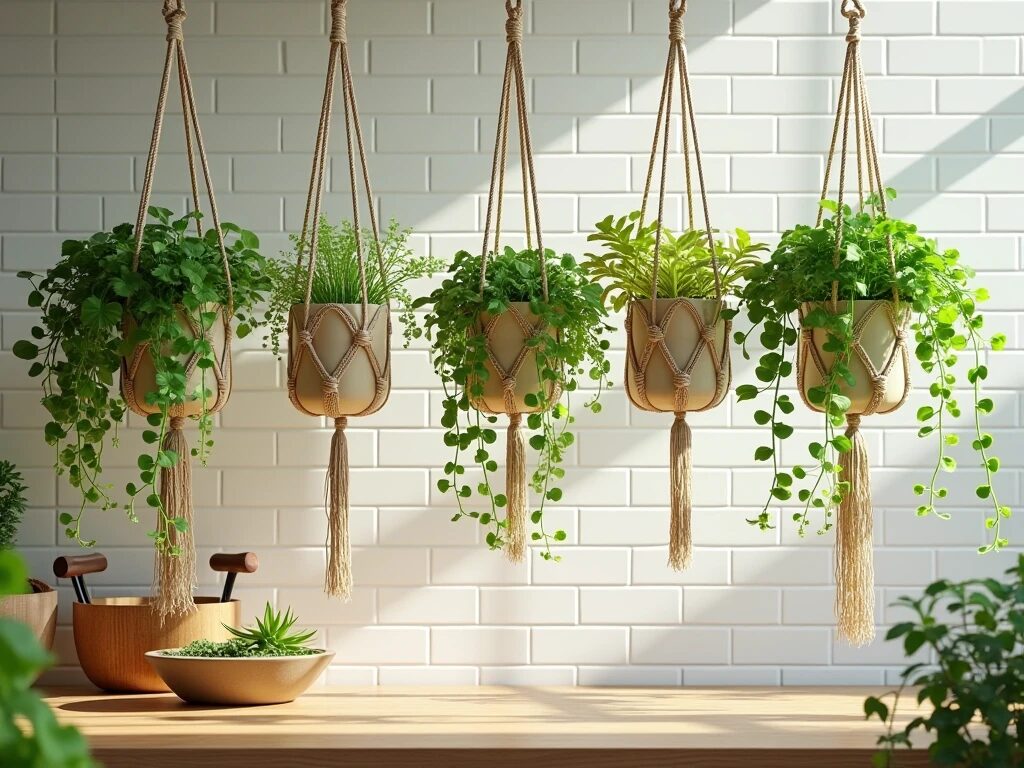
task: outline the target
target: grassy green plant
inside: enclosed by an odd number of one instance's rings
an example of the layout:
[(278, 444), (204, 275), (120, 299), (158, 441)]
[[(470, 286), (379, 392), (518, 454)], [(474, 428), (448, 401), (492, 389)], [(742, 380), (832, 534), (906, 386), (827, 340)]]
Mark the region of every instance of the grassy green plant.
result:
[(26, 505), (25, 492), (28, 488), (24, 485), (22, 475), (10, 461), (0, 461), (0, 551), (7, 550), (13, 547)]
[[(605, 285), (605, 298), (615, 311), (621, 311), (630, 300), (651, 298), (654, 265), (653, 260), (658, 225), (657, 220), (641, 225), (640, 212), (636, 211), (619, 219), (609, 216), (596, 224), (596, 232), (587, 237), (589, 241), (602, 244), (605, 252), (597, 254), (588, 253), (584, 265), (594, 280)], [(662, 227), (662, 242), (659, 259), (658, 280), (658, 297), (665, 298), (711, 299), (716, 297), (714, 273), (706, 231), (690, 230), (678, 235)], [(723, 295), (736, 295), (747, 271), (759, 263), (758, 255), (768, 250), (765, 244), (752, 242), (750, 234), (738, 228), (734, 237), (716, 240), (716, 252)]]
[[(552, 541), (563, 541), (567, 536), (561, 529), (550, 533), (544, 527), (543, 515), (546, 502), (558, 502), (563, 494), (556, 482), (563, 477), (562, 458), (574, 441), (569, 401), (584, 376), (597, 391), (584, 405), (595, 413), (600, 410), (599, 398), (608, 381), (610, 366), (604, 355), (610, 344), (603, 336), (609, 329), (599, 286), (590, 282), (583, 268), (568, 254), (557, 260), (553, 252), (547, 251), (549, 300), (543, 302), (541, 271), (537, 251), (507, 249), (489, 258), (484, 296), (480, 296), (481, 257), (464, 251), (457, 253), (442, 285), (426, 297), (416, 300), (414, 307), (431, 307), (424, 321), (426, 336), (432, 341), (434, 365), (444, 388), (443, 412), (444, 442), (453, 454), (438, 485), (440, 492), (454, 494), (459, 510), (452, 521), (470, 518), (487, 528), (486, 541), (491, 549), (501, 549), (505, 543), (505, 522), (501, 512), (508, 500), (490, 484), (498, 465), (489, 452), (498, 438), (493, 426), (498, 419), (473, 409), (471, 399), (483, 395), (483, 383), (488, 379), (486, 341), (477, 325), (480, 313), (500, 314), (513, 302), (528, 302), (541, 328), (526, 344), (536, 352), (539, 381), (561, 383), (564, 400), (554, 403), (546, 390), (526, 395), (526, 404), (542, 410), (527, 416), (526, 426), (533, 433), (528, 442), (539, 458), (530, 483), (540, 500), (530, 517), (537, 529), (530, 534), (533, 541), (544, 545), (542, 556), (556, 559), (549, 548)], [(463, 455), (471, 452), (482, 477), (475, 490), (484, 500), (484, 510), (469, 508), (474, 489), (464, 479), (466, 468)]]
[[(423, 334), (415, 321), (408, 284), (412, 281), (430, 276), (444, 268), (444, 262), (436, 257), (417, 257), (408, 245), (411, 230), (401, 228), (393, 219), (379, 237), (384, 270), (380, 270), (371, 230), (362, 230), (360, 237), (365, 257), (368, 302), (374, 304), (395, 303), (399, 308), (406, 344)], [(318, 254), (313, 276), (311, 302), (319, 304), (359, 304), (362, 297), (355, 230), (348, 220), (336, 226), (321, 218), (319, 225)], [(280, 342), (287, 329), (289, 309), (295, 304), (304, 302), (308, 277), (308, 265), (299, 265), (297, 255), (301, 237), (292, 235), (293, 252), (282, 254), (282, 259), (270, 263), (273, 286), (267, 315), (268, 329), (268, 344), (277, 355), (280, 351)], [(308, 255), (308, 242), (302, 250)]]
[[(735, 334), (749, 360), (748, 341), (757, 337), (764, 349), (755, 372), (759, 384), (744, 384), (737, 389), (738, 401), (768, 397), (768, 408), (755, 411), (755, 421), (771, 430), (771, 442), (756, 449), (755, 460), (773, 463), (774, 482), (762, 513), (750, 522), (770, 528), (770, 504), (797, 496), (804, 508), (793, 515), (803, 535), (813, 509), (824, 514), (819, 533), (831, 530), (834, 513), (850, 486), (839, 474), (838, 454), (851, 450), (850, 440), (840, 430), (852, 402), (840, 392), (842, 384), (853, 385), (855, 380), (849, 364), (853, 340), (852, 299), (891, 299), (894, 286), (913, 316), (914, 352), (923, 370), (933, 377), (929, 390), (934, 403), (919, 409), (920, 435), (936, 441), (936, 461), (928, 482), (915, 485), (914, 492), (923, 498), (917, 514), (949, 517), (937, 507), (949, 490), (940, 484), (940, 473), (958, 467), (949, 450), (958, 443), (957, 435), (950, 431), (949, 421), (962, 415), (956, 392), (956, 368), (966, 357), (974, 436), (971, 445), (985, 477), (976, 494), (992, 506), (985, 522), (992, 535), (983, 552), (1006, 546), (999, 524), (1012, 513), (997, 500), (992, 480), (1001, 463), (992, 453), (993, 437), (982, 429), (981, 418), (994, 410), (993, 400), (982, 396), (981, 385), (988, 375), (984, 348), (1000, 349), (1006, 344), (1003, 335), (983, 337), (984, 319), (976, 305), (987, 298), (986, 290), (969, 286), (974, 274), (955, 250), (939, 251), (935, 242), (922, 236), (914, 225), (879, 213), (880, 201), (873, 197), (859, 213), (830, 201), (821, 203), (831, 215), (819, 227), (799, 226), (787, 232), (767, 262), (748, 271), (742, 298), (752, 328)], [(792, 356), (800, 335), (794, 315), (802, 302), (830, 302), (833, 280), (840, 284), (837, 312), (824, 307), (807, 314), (802, 325), (825, 331), (823, 350), (834, 354), (836, 361), (823, 386), (810, 390), (808, 399), (824, 412), (821, 438), (807, 446), (813, 465), (785, 470), (779, 467), (779, 445), (795, 431), (785, 418), (796, 407), (780, 386), (794, 371)], [(833, 267), (837, 219), (844, 220), (840, 267)], [(890, 267), (886, 242), (891, 237), (896, 260), (895, 280)]]
[[(1018, 556), (1017, 565), (1006, 572), (1007, 579), (976, 579), (955, 583), (943, 579), (930, 585), (921, 597), (902, 597), (896, 604), (913, 618), (890, 628), (887, 640), (901, 640), (908, 658), (928, 650), (930, 661), (910, 664), (903, 672), (900, 688), (884, 697), (868, 697), (863, 708), (868, 719), (877, 718), (886, 725), (886, 733), (878, 739), (883, 749), (873, 758), (876, 768), (900, 765), (894, 753), (899, 747), (911, 747), (915, 733), (926, 730), (934, 739), (928, 748), (929, 764), (940, 766), (961, 766), (965, 768), (1015, 768), (1024, 762), (1024, 632), (1024, 555)], [(904, 728), (896, 729), (895, 719), (902, 699), (910, 686), (918, 687), (916, 701), (930, 708), (929, 713), (914, 717)]]
[[(39, 674), (53, 664), (54, 659), (41, 645), (29, 626), (9, 618), (0, 617), (0, 765), (4, 768), (92, 768), (95, 764), (90, 758), (85, 738), (74, 728), (60, 724), (49, 707), (32, 687)], [(24, 562), (12, 551), (0, 551), (0, 595), (21, 593), (27, 578)]]
[[(157, 223), (146, 225), (138, 272), (131, 269), (135, 242), (132, 225), (124, 224), (85, 240), (65, 240), (60, 261), (42, 277), (29, 272), (19, 273), (34, 286), (27, 303), (42, 312), (41, 324), (31, 329), (31, 339), (16, 342), (13, 353), (31, 362), (30, 376), (42, 378), (43, 404), (51, 418), (44, 428), (45, 441), (56, 449), (56, 471), (82, 492), (78, 513), (61, 513), (60, 520), (70, 538), (87, 547), (95, 543), (82, 534), (83, 514), (90, 504), (106, 510), (123, 506), (129, 519), (136, 522), (135, 499), (142, 498), (162, 516), (162, 524), (151, 534), (158, 549), (174, 552), (163, 531), (186, 526), (185, 520), (169, 518), (162, 507), (156, 485), (159, 469), (177, 464), (183, 458), (161, 448), (172, 406), (201, 399), (200, 440), (193, 453), (205, 462), (210, 447), (213, 419), (206, 406), (212, 395), (205, 372), (214, 365), (215, 350), (205, 338), (196, 338), (182, 330), (177, 314), (184, 310), (204, 332), (218, 319), (208, 306), (227, 303), (227, 284), (216, 232), (208, 231), (201, 238), (186, 233), (202, 216), (195, 211), (175, 220), (170, 210), (153, 207), (148, 210)], [(143, 439), (150, 448), (138, 456), (139, 481), (126, 484), (127, 503), (120, 503), (102, 477), (103, 454), (108, 441), (116, 445), (118, 424), (126, 417), (126, 406), (114, 386), (122, 358), (138, 345), (148, 342), (159, 389), (147, 395), (148, 403), (159, 411), (149, 418)], [(269, 288), (256, 235), (225, 222), (222, 229), (227, 241), (238, 336), (246, 336), (255, 322), (254, 309)], [(183, 360), (196, 354), (202, 375), (199, 388), (190, 392)], [(128, 307), (137, 329), (126, 339), (121, 327)]]
[(223, 625), (233, 636), (231, 640), (220, 642), (205, 640), (195, 641), (184, 647), (168, 654), (173, 656), (234, 658), (296, 656), (316, 654), (318, 650), (307, 646), (315, 635), (315, 631), (299, 632), (291, 631), (297, 620), (289, 608), (284, 614), (275, 611), (268, 602), (265, 607), (263, 618), (256, 617), (256, 627), (248, 627), (241, 629)]

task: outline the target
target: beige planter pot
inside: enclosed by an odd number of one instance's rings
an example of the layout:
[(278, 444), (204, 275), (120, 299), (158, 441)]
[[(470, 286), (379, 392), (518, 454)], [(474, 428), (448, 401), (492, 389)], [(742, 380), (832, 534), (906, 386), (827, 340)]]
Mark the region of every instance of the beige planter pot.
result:
[(169, 656), (164, 650), (146, 653), (147, 659), (174, 693), (186, 702), (219, 705), (264, 705), (290, 702), (302, 694), (313, 684), (335, 655), (332, 650), (304, 656), (252, 658), (200, 658)]
[[(905, 337), (910, 317), (909, 308), (904, 307), (898, 314), (893, 301), (853, 301), (854, 325), (854, 346), (849, 366), (856, 380), (854, 388), (842, 383), (839, 392), (851, 399), (850, 415), (867, 415), (895, 411), (904, 403), (910, 392), (910, 360)], [(797, 369), (800, 390), (805, 403), (815, 411), (821, 408), (811, 403), (808, 394), (811, 389), (822, 386), (835, 359), (834, 354), (822, 350), (827, 335), (823, 329), (803, 329), (800, 339)], [(802, 326), (804, 317), (819, 306), (831, 311), (831, 302), (802, 304), (799, 314)], [(849, 302), (839, 302), (839, 312), (848, 311)]]
[[(506, 311), (496, 315), (482, 312), (478, 321), (478, 332), (487, 338), (488, 359), (486, 365), (490, 377), (483, 383), (483, 396), (471, 399), (473, 406), (484, 413), (529, 413), (539, 411), (543, 408), (527, 406), (524, 399), (527, 394), (545, 393), (548, 406), (552, 405), (561, 395), (561, 386), (553, 382), (541, 382), (538, 373), (536, 353), (525, 345), (526, 341), (538, 331), (539, 318), (531, 312), (528, 302), (512, 302)], [(554, 335), (555, 329), (547, 329), (547, 333)], [(506, 393), (506, 381), (509, 387)]]
[[(231, 367), (230, 340), (225, 321), (223, 309), (220, 305), (209, 305), (205, 311), (217, 311), (217, 318), (210, 328), (206, 329), (206, 335), (214, 350), (214, 367), (205, 370), (205, 385), (212, 393), (206, 404), (206, 411), (210, 413), (218, 412), (226, 405), (231, 389)], [(160, 410), (146, 403), (147, 394), (156, 390), (156, 372), (150, 350), (150, 344), (138, 344), (128, 356), (122, 359), (121, 376), (121, 393), (131, 411), (145, 416)], [(188, 373), (187, 392), (193, 393), (204, 384), (203, 370), (197, 367), (198, 355), (182, 360)], [(194, 417), (204, 412), (202, 398), (197, 397), (171, 409), (170, 416)], [(203, 331), (185, 309), (178, 309), (178, 320), (181, 327), (194, 338), (199, 339)], [(126, 312), (124, 322), (124, 333), (127, 338), (137, 326), (131, 315)]]
[(94, 598), (91, 604), (76, 602), (73, 606), (73, 621), (75, 645), (82, 669), (91, 682), (101, 689), (119, 692), (161, 692), (170, 690), (145, 658), (146, 652), (172, 647), (180, 647), (199, 639), (218, 641), (228, 640), (232, 635), (221, 625), (238, 626), (240, 618), (239, 601), (221, 602), (215, 598), (195, 598), (196, 610), (181, 617), (168, 616), (162, 625), (160, 617), (151, 607), (149, 597), (114, 597), (110, 598)]
[(51, 650), (53, 646), (57, 621), (58, 592), (43, 582), (33, 579), (28, 579), (33, 592), (26, 594), (0, 597), (0, 617), (13, 619), (27, 624), (45, 649)]
[(656, 319), (650, 316), (651, 300), (630, 301), (626, 318), (627, 348), (625, 377), (627, 393), (632, 403), (643, 410), (661, 412), (694, 412), (712, 408), (720, 404), (728, 392), (731, 382), (730, 336), (731, 323), (719, 316), (723, 303), (713, 299), (656, 299)]
[(389, 397), (391, 384), (390, 351), (391, 324), (389, 306), (372, 304), (368, 308), (369, 318), (365, 334), (361, 329), (362, 304), (311, 304), (307, 321), (305, 304), (296, 304), (290, 310), (289, 325), (288, 384), (291, 401), (299, 411), (312, 416), (342, 417), (368, 415), (380, 409)]

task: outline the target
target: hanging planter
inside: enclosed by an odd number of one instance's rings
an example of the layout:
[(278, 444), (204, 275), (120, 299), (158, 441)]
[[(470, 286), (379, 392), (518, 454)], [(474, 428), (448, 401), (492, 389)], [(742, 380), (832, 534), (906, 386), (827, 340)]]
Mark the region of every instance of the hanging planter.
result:
[[(212, 442), (213, 415), (225, 406), (230, 392), (232, 321), (239, 320), (237, 335), (244, 336), (256, 321), (254, 311), (270, 286), (256, 235), (219, 220), (185, 52), (182, 25), (186, 15), (181, 2), (166, 0), (163, 14), (168, 26), (166, 53), (150, 149), (135, 227), (124, 224), (81, 241), (65, 241), (59, 263), (40, 279), (31, 273), (21, 273), (33, 283), (28, 306), (42, 310), (42, 323), (31, 330), (32, 339), (17, 342), (14, 354), (33, 363), (28, 373), (42, 379), (43, 404), (52, 419), (45, 427), (46, 441), (57, 449), (57, 472), (82, 493), (82, 503), (77, 513), (61, 512), (60, 521), (69, 537), (87, 547), (96, 543), (83, 535), (84, 512), (95, 505), (105, 510), (123, 507), (129, 520), (137, 522), (136, 499), (140, 499), (157, 514), (156, 530), (151, 533), (157, 552), (154, 608), (161, 620), (194, 611), (195, 556), (190, 455), (206, 461)], [(171, 74), (177, 62), (194, 210), (179, 219), (164, 208), (149, 207)], [(146, 418), (149, 427), (142, 435), (147, 447), (138, 458), (139, 479), (125, 485), (126, 503), (120, 502), (102, 480), (102, 458), (109, 435), (129, 409)], [(203, 233), (197, 173), (202, 172), (214, 227)], [(198, 422), (200, 438), (196, 449), (190, 449), (183, 431), (187, 419)], [(113, 375), (120, 371), (121, 399), (113, 394)]]
[[(731, 320), (735, 313), (726, 300), (737, 292), (746, 271), (758, 262), (757, 254), (767, 248), (752, 241), (747, 233), (738, 229), (733, 243), (716, 241), (710, 221), (701, 154), (690, 87), (683, 28), (686, 0), (671, 0), (669, 7), (669, 51), (641, 210), (617, 220), (610, 216), (597, 224), (597, 231), (587, 239), (604, 244), (606, 252), (590, 255), (585, 265), (594, 280), (605, 286), (605, 296), (616, 311), (626, 308), (627, 349), (625, 375), (627, 396), (638, 409), (675, 414), (670, 441), (671, 506), (669, 564), (678, 571), (688, 567), (692, 558), (692, 437), (685, 415), (719, 406), (730, 389), (732, 371), (730, 353)], [(676, 237), (663, 226), (672, 111), (677, 72), (683, 120), (683, 147), (689, 227), (695, 224), (690, 148), (692, 142), (704, 218), (704, 231), (690, 230)], [(649, 224), (644, 222), (660, 143), (662, 155), (657, 219)]]
[[(573, 441), (568, 396), (577, 389), (584, 373), (599, 391), (584, 404), (596, 413), (610, 367), (604, 355), (610, 344), (601, 336), (609, 329), (599, 287), (590, 283), (582, 267), (569, 254), (556, 261), (554, 253), (544, 248), (526, 98), (522, 56), (522, 1), (506, 1), (507, 58), (499, 110), (483, 245), (479, 255), (459, 251), (442, 286), (413, 305), (431, 307), (424, 324), (432, 343), (434, 364), (445, 388), (442, 421), (445, 445), (453, 452), (436, 487), (455, 496), (459, 510), (452, 520), (471, 519), (486, 527), (488, 547), (503, 550), (512, 562), (524, 561), (528, 541), (542, 545), (541, 557), (557, 560), (550, 543), (567, 539), (564, 530), (548, 531), (544, 525), (545, 504), (561, 500), (562, 458)], [(510, 122), (513, 102), (519, 129), (527, 249), (501, 248), (501, 227)], [(508, 415), (505, 461), (505, 493), (499, 492), (492, 483), (499, 464), (492, 456), (498, 414)], [(537, 466), (528, 480), (526, 443), (538, 454)], [(465, 453), (471, 453), (480, 477), (468, 480)], [(470, 508), (474, 489), (485, 500), (483, 510)], [(531, 488), (539, 499), (531, 512), (528, 492)], [(536, 528), (528, 533), (528, 519)]]
[[(919, 436), (937, 439), (936, 465), (927, 482), (916, 485), (913, 491), (924, 498), (917, 514), (947, 517), (937, 506), (948, 493), (938, 476), (958, 466), (950, 451), (959, 442), (948, 421), (961, 415), (954, 364), (960, 352), (971, 359), (967, 373), (975, 419), (974, 449), (985, 476), (976, 493), (993, 506), (985, 522), (992, 539), (979, 549), (984, 553), (1007, 545), (999, 527), (1011, 510), (998, 502), (992, 482), (1000, 461), (991, 454), (993, 438), (981, 430), (980, 417), (993, 409), (992, 400), (982, 396), (980, 386), (988, 374), (983, 348), (1001, 349), (1004, 336), (983, 337), (984, 318), (976, 309), (988, 292), (970, 287), (973, 271), (959, 263), (957, 251), (942, 252), (913, 225), (890, 216), (887, 207), (895, 192), (883, 186), (859, 47), (863, 2), (844, 0), (841, 11), (849, 22), (847, 54), (817, 224), (788, 230), (767, 262), (750, 270), (742, 298), (753, 329), (736, 335), (742, 345), (754, 335), (765, 348), (755, 372), (760, 384), (746, 384), (736, 389), (739, 401), (767, 396), (771, 406), (755, 411), (754, 421), (771, 429), (771, 442), (756, 449), (755, 459), (773, 464), (774, 480), (768, 501), (754, 523), (771, 529), (771, 505), (796, 498), (803, 507), (793, 515), (803, 536), (814, 513), (821, 512), (820, 534), (836, 528), (836, 612), (840, 636), (858, 646), (874, 638), (873, 515), (867, 447), (859, 428), (863, 416), (894, 411), (904, 403), (910, 391), (909, 334), (913, 332), (917, 361), (932, 380), (929, 390), (934, 402), (918, 409)], [(780, 386), (793, 372), (795, 352), (798, 387), (807, 406), (825, 415), (821, 437), (807, 445), (811, 463), (785, 470), (779, 463), (780, 443), (794, 433), (786, 418), (796, 407)], [(859, 209), (855, 211), (845, 203), (847, 173), (846, 158), (853, 142), (857, 161)], [(827, 200), (830, 175), (835, 158), (839, 158), (838, 201)]]

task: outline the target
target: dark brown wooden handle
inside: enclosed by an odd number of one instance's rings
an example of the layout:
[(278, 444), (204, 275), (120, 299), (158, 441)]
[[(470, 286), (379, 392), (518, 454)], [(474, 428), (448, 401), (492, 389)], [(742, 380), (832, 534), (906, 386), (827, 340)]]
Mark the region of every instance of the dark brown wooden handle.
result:
[(93, 553), (88, 555), (70, 556), (64, 556), (56, 558), (53, 565), (53, 572), (57, 578), (68, 578), (82, 576), (87, 574), (105, 571), (108, 565), (107, 557), (99, 553)]
[(232, 553), (218, 553), (211, 556), (210, 561), (210, 568), (215, 571), (229, 573), (255, 573), (258, 568), (258, 556), (254, 552)]

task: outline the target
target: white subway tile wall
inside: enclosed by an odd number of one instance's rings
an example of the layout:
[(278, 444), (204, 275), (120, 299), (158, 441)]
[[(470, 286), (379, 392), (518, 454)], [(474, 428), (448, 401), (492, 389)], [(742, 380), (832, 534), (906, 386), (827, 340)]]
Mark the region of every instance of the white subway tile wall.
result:
[[(632, 411), (620, 388), (608, 393), (603, 415), (581, 415), (562, 502), (550, 515), (569, 534), (558, 565), (535, 556), (518, 566), (487, 550), (473, 525), (450, 523), (450, 502), (432, 487), (443, 459), (438, 386), (423, 342), (395, 355), (395, 391), (381, 413), (352, 423), (351, 444), (355, 594), (348, 604), (329, 601), (321, 591), (326, 527), (321, 508), (329, 435), (321, 421), (295, 413), (282, 388), (282, 369), (256, 339), (238, 345), (235, 387), (209, 468), (194, 471), (201, 562), (216, 550), (256, 549), (262, 570), (238, 583), (249, 615), (267, 599), (295, 609), (337, 655), (325, 682), (336, 684), (881, 684), (902, 664), (899, 649), (880, 641), (862, 650), (842, 645), (832, 628), (832, 538), (795, 535), (786, 509), (772, 512), (781, 529), (761, 533), (744, 522), (758, 513), (770, 476), (751, 459), (757, 440), (749, 407), (732, 401), (695, 419), (694, 566), (680, 575), (666, 568), (668, 418)], [(164, 27), (154, 0), (0, 0), (0, 455), (20, 464), (32, 491), (20, 543), (36, 574), (46, 578), (53, 555), (69, 550), (54, 514), (76, 499), (51, 473), (36, 390), (10, 349), (32, 324), (18, 270), (52, 266), (62, 237), (83, 235), (134, 218), (162, 54)], [(905, 193), (897, 210), (963, 253), (992, 291), (991, 324), (1008, 335), (1010, 350), (992, 361), (993, 426), (1004, 461), (1001, 493), (1014, 504), (1024, 491), (1021, 396), (1024, 391), (1024, 281), (1020, 272), (1024, 210), (1024, 4), (1018, 0), (869, 0), (864, 52), (887, 179)], [(416, 231), (415, 248), (442, 256), (479, 246), (505, 41), (501, 0), (350, 0), (353, 66), (380, 211)], [(745, 227), (771, 242), (787, 226), (813, 218), (846, 27), (831, 0), (691, 0), (686, 29), (715, 223)], [(638, 207), (666, 48), (667, 0), (529, 0), (525, 56), (544, 219), (553, 245), (582, 255), (595, 220)], [(222, 215), (258, 232), (273, 256), (300, 223), (326, 58), (328, 15), (325, 0), (189, 0), (185, 31)], [(909, 488), (931, 459), (930, 448), (915, 438), (914, 400), (901, 413), (864, 423), (875, 464), (878, 624), (900, 619), (890, 602), (935, 578), (1001, 573), (1015, 553), (981, 558), (974, 553), (985, 533), (969, 470), (953, 481), (953, 521), (917, 520)], [(145, 594), (152, 574), (145, 529), (108, 512), (89, 519), (111, 570), (94, 579), (96, 592)], [(156, 187), (158, 204), (182, 208), (188, 191), (179, 121), (168, 119)], [(63, 584), (57, 680), (79, 680), (69, 622), (71, 591)], [(127, 480), (139, 437), (134, 427), (106, 458), (111, 482)], [(346, 215), (347, 166), (334, 162), (327, 212), (336, 221)], [(671, 179), (667, 223), (680, 225), (682, 171)], [(509, 182), (510, 227), (520, 229), (517, 156)], [(1007, 531), (1016, 546), (1024, 541), (1023, 512)], [(201, 590), (216, 591), (216, 578), (200, 569)], [(624, 338), (618, 333), (612, 357), (619, 372)], [(333, 134), (332, 159), (344, 146), (341, 132)]]

